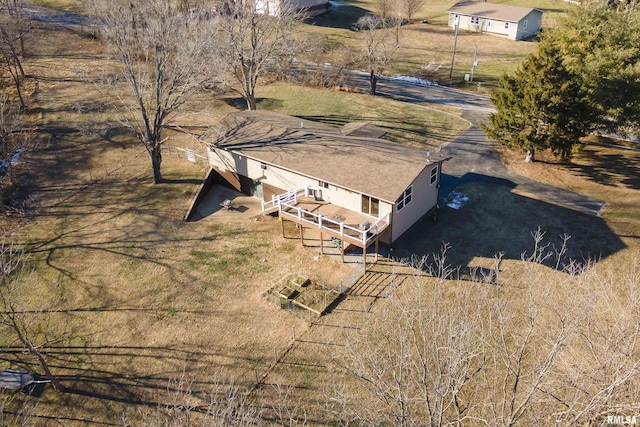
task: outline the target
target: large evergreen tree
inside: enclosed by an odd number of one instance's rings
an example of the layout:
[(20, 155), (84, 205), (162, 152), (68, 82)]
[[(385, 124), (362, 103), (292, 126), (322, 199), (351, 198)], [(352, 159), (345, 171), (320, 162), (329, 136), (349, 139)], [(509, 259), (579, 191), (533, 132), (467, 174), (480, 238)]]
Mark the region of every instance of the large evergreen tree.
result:
[(515, 73), (503, 75), (500, 82), (500, 90), (495, 92), (491, 98), (498, 111), (489, 117), (489, 124), (483, 126), (487, 135), (512, 148), (527, 148), (531, 153), (536, 149), (551, 149), (553, 153), (566, 158), (570, 156), (574, 147), (580, 143), (580, 138), (588, 133), (593, 119), (592, 112), (578, 76), (567, 69), (563, 64), (562, 54), (554, 43), (541, 42), (537, 52), (529, 56)]
[(548, 38), (560, 47), (565, 65), (571, 71), (580, 76), (583, 87), (597, 112), (598, 118), (597, 128), (608, 131), (618, 132), (630, 128), (638, 128), (640, 124), (640, 60), (640, 6), (625, 1), (612, 3), (591, 3), (573, 10), (565, 17), (557, 31), (550, 32)]
[(594, 2), (572, 9), (556, 28), (545, 32), (536, 53), (530, 55), (516, 72), (502, 77), (499, 90), (491, 96), (497, 110), (484, 128), (487, 135), (512, 148), (541, 149), (550, 148), (554, 154), (567, 158), (580, 143), (580, 138), (594, 131), (623, 132), (640, 128), (640, 17), (640, 10), (632, 4), (624, 3), (615, 6)]

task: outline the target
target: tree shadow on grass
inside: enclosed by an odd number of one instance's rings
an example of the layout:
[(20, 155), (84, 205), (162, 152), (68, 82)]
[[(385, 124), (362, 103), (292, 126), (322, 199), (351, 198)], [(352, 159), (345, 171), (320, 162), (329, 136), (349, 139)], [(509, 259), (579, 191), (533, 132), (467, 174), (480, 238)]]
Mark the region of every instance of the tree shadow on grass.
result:
[[(341, 127), (349, 123), (356, 122), (376, 122), (376, 126), (382, 129), (387, 133), (381, 139), (394, 140), (400, 135), (415, 135), (415, 139), (422, 139), (426, 137), (443, 140), (448, 137), (450, 123), (445, 121), (438, 125), (427, 123), (417, 118), (414, 120), (407, 116), (401, 117), (362, 117), (331, 115), (316, 116), (300, 115), (296, 115), (301, 119), (317, 122), (336, 127)], [(409, 139), (407, 136), (401, 139)]]
[(330, 11), (316, 16), (306, 19), (306, 23), (317, 26), (322, 27), (341, 29), (352, 29), (356, 21), (361, 17), (366, 15), (369, 11), (363, 8), (356, 6), (340, 2), (335, 2), (331, 7)]
[[(597, 149), (590, 149), (588, 146), (579, 156), (586, 161), (584, 165), (571, 162), (565, 164), (567, 168), (579, 176), (602, 185), (613, 186), (622, 185), (633, 190), (640, 190), (640, 153), (632, 150), (621, 150), (601, 152)], [(601, 145), (601, 147), (606, 147), (606, 145)]]
[[(567, 244), (567, 250), (560, 264), (560, 268), (573, 260), (581, 263), (605, 258), (627, 247), (601, 218), (581, 213), (570, 209), (522, 196), (512, 192), (509, 186), (486, 182), (471, 182), (458, 187), (454, 190), (467, 197), (468, 201), (457, 210), (441, 203), (435, 223), (429, 215), (402, 237), (394, 243), (394, 257), (404, 260), (413, 256), (421, 257), (439, 253), (444, 242), (452, 246), (447, 253), (448, 261), (453, 267), (461, 266), (463, 271), (473, 269), (473, 258), (491, 258), (502, 252), (505, 259), (522, 259), (523, 254), (531, 254), (534, 248), (533, 232), (539, 228), (545, 233), (545, 243), (549, 244), (547, 250), (552, 252), (561, 248), (564, 235), (571, 236)], [(555, 257), (550, 257), (545, 264), (551, 267), (555, 266)]]
[[(256, 98), (256, 103), (260, 109), (276, 109), (281, 107), (284, 105), (283, 101), (269, 98)], [(247, 103), (245, 99), (241, 97), (225, 97), (220, 99), (229, 106), (242, 111), (247, 110)]]
[[(91, 423), (111, 423), (118, 420), (124, 411), (131, 411), (138, 407), (154, 408), (172, 404), (173, 393), (188, 392), (177, 388), (180, 378), (188, 382), (190, 396), (202, 398), (201, 402), (207, 402), (212, 393), (223, 393), (230, 385), (217, 375), (204, 373), (205, 361), (218, 360), (229, 366), (254, 366), (256, 362), (250, 355), (242, 356), (226, 354), (214, 351), (171, 347), (105, 345), (101, 346), (63, 346), (46, 348), (49, 366), (65, 388), (60, 396), (68, 405), (80, 407), (96, 407), (91, 401), (98, 401), (103, 408), (102, 412), (94, 414)], [(21, 347), (7, 348), (0, 359), (31, 372), (37, 372), (38, 366), (22, 360), (24, 355)], [(124, 367), (131, 366), (144, 366), (161, 360), (164, 368), (154, 372), (141, 374)], [(46, 405), (56, 392), (51, 386), (42, 389), (42, 404)], [(50, 418), (58, 421), (84, 421), (80, 419), (65, 417), (69, 410)], [(233, 387), (249, 389), (256, 385), (248, 379), (247, 383), (232, 381)], [(209, 409), (205, 406), (191, 408), (197, 412)], [(34, 418), (50, 419), (47, 415), (34, 414)]]
[(190, 178), (179, 179), (167, 178), (163, 178), (162, 184), (186, 184), (197, 185), (202, 184), (202, 179)]

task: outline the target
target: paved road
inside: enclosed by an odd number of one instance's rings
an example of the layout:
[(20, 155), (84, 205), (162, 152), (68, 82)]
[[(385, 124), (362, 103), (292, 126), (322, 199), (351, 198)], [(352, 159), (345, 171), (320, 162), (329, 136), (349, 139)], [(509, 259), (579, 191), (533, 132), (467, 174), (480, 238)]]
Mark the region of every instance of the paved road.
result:
[(90, 28), (95, 24), (94, 20), (86, 16), (74, 13), (59, 11), (49, 8), (28, 3), (25, 3), (24, 11), (31, 20), (37, 22), (62, 27), (78, 29), (84, 28), (85, 29)]
[[(443, 148), (443, 153), (453, 158), (444, 164), (441, 197), (446, 197), (455, 187), (468, 182), (491, 182), (512, 187), (524, 192), (536, 195), (546, 201), (573, 209), (590, 215), (599, 216), (607, 205), (605, 201), (593, 198), (531, 179), (508, 171), (502, 163), (499, 155), (481, 129), (480, 125), (494, 109), (487, 97), (464, 92), (440, 86), (423, 85), (390, 78), (381, 78), (378, 84), (378, 93), (409, 102), (429, 102), (459, 108), (462, 112), (462, 117), (470, 122), (471, 126)], [(368, 90), (368, 74), (360, 72), (351, 72), (351, 83), (364, 90)]]

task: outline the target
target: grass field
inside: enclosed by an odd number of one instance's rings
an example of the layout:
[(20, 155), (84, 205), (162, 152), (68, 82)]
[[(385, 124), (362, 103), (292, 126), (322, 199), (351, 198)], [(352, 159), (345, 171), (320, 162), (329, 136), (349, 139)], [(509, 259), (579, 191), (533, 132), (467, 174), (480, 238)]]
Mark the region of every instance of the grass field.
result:
[[(51, 322), (66, 326), (71, 335), (47, 350), (52, 368), (69, 390), (64, 394), (49, 389), (38, 399), (32, 422), (36, 425), (119, 425), (124, 411), (134, 426), (141, 414), (169, 401), (166, 384), (184, 374), (198, 401), (220, 384), (232, 381), (245, 392), (260, 384), (277, 383), (294, 386), (297, 404), (304, 403), (318, 425), (327, 399), (325, 386), (331, 385), (330, 368), (319, 344), (335, 339), (338, 327), (364, 321), (375, 297), (348, 300), (317, 327), (268, 303), (261, 295), (288, 272), (301, 273), (332, 286), (349, 274), (352, 268), (327, 257), (316, 261), (317, 250), (301, 248), (298, 239), (281, 239), (278, 221), (261, 216), (233, 226), (210, 218), (188, 223), (181, 221), (205, 171), (202, 167), (167, 156), (162, 164), (166, 184), (152, 185), (151, 164), (144, 150), (119, 128), (91, 80), (111, 64), (104, 60), (99, 42), (64, 31), (31, 34), (37, 42), (25, 67), (39, 84), (34, 100), (42, 119), (40, 146), (31, 155), (31, 200), (23, 224), (13, 237), (31, 252), (39, 282), (64, 296)], [(502, 153), (511, 170), (606, 200), (610, 205), (602, 218), (585, 220), (580, 215), (482, 184), (474, 184), (464, 189), (473, 198), (465, 211), (444, 213), (420, 238), (447, 238), (457, 252), (455, 260), (473, 266), (485, 266), (510, 237), (535, 220), (555, 231), (572, 222), (580, 248), (590, 250), (590, 239), (603, 239), (593, 247), (609, 249), (602, 263), (608, 268), (636, 263), (640, 256), (640, 153), (592, 143), (570, 163), (559, 163), (541, 153), (541, 162), (529, 166), (520, 162), (520, 153)], [(260, 107), (340, 125), (354, 119), (371, 121), (386, 128), (391, 140), (431, 148), (459, 132), (466, 122), (446, 114), (364, 95), (274, 84), (258, 90)], [(238, 103), (232, 96), (215, 99), (204, 93), (191, 104), (187, 124), (214, 123)], [(10, 347), (1, 355), (6, 364), (37, 370), (13, 342), (2, 342)], [(514, 245), (505, 264), (506, 276), (517, 279), (517, 253), (523, 246)], [(188, 137), (174, 133), (170, 144), (195, 146)], [(503, 236), (491, 235), (492, 228), (502, 228)], [(378, 277), (389, 275), (383, 262)], [(265, 401), (274, 396), (268, 386)], [(422, 252), (430, 249), (416, 240)]]
[[(426, 2), (411, 24), (403, 26), (400, 37), (400, 44), (387, 71), (390, 74), (411, 75), (429, 79), (444, 84), (449, 84), (454, 38), (453, 30), (446, 25), (448, 17), (446, 10), (454, 4), (448, 1), (439, 0)], [(526, 41), (513, 41), (490, 35), (460, 31), (458, 37), (456, 48), (456, 58), (453, 68), (453, 85), (470, 89), (475, 89), (480, 85), (487, 88), (495, 88), (502, 73), (513, 71), (524, 58), (535, 50), (535, 43)], [(336, 63), (345, 62), (339, 46), (346, 46), (350, 49), (361, 49), (361, 42), (358, 34), (351, 29), (355, 20), (367, 13), (376, 11), (376, 2), (372, 0), (360, 0), (341, 3), (328, 14), (313, 18), (308, 22), (316, 24), (304, 28), (305, 34), (312, 37), (313, 43), (322, 54), (323, 60)], [(519, 0), (500, 3), (539, 8), (545, 11), (542, 26), (551, 26), (560, 15), (571, 5), (559, 0), (550, 0), (528, 1)], [(474, 60), (474, 51), (480, 65), (474, 70), (474, 83), (465, 83), (463, 79), (464, 74), (469, 74)]]
[[(36, 424), (45, 425), (47, 417), (54, 417), (67, 424), (116, 423), (124, 410), (135, 419), (138, 410), (166, 398), (163, 392), (170, 380), (183, 374), (196, 382), (192, 386), (199, 396), (211, 391), (219, 381), (233, 381), (244, 390), (251, 388), (257, 379), (291, 345), (294, 335), (305, 332), (308, 322), (281, 311), (261, 296), (286, 273), (298, 272), (334, 287), (352, 268), (333, 259), (314, 260), (318, 250), (304, 250), (297, 239), (281, 239), (278, 221), (259, 215), (245, 223), (230, 225), (212, 218), (186, 223), (182, 219), (205, 173), (205, 168), (166, 155), (162, 166), (166, 184), (153, 185), (149, 157), (117, 124), (104, 96), (92, 82), (109, 66), (97, 41), (66, 31), (32, 32), (32, 39), (50, 42), (34, 44), (26, 68), (39, 85), (33, 101), (41, 121), (41, 142), (30, 158), (30, 202), (22, 225), (12, 237), (29, 252), (40, 284), (63, 298), (49, 321), (56, 325), (64, 325), (68, 335), (47, 350), (54, 371), (69, 390), (62, 394), (49, 390), (38, 399)], [(294, 114), (303, 110), (312, 118), (339, 125), (348, 120), (369, 120), (387, 128), (393, 139), (432, 148), (466, 127), (465, 121), (441, 112), (362, 95), (305, 88), (286, 89), (277, 84), (261, 90), (261, 106)], [(206, 92), (193, 101), (183, 123), (202, 130), (233, 109), (234, 99), (213, 100)], [(169, 144), (205, 149), (183, 134), (173, 133)], [(12, 350), (6, 356), (12, 366), (39, 370)], [(302, 109), (303, 104), (319, 99), (327, 100), (313, 109)], [(406, 115), (407, 123), (401, 126), (396, 117)]]
[[(259, 101), (259, 107), (337, 126), (342, 126), (353, 121), (367, 121), (379, 126), (387, 132), (384, 138), (395, 142), (426, 149), (435, 149), (468, 127), (468, 122), (455, 115), (437, 110), (406, 104), (368, 95), (322, 90), (305, 87), (294, 87), (284, 84), (272, 84), (258, 92), (263, 99)], [(322, 98), (320, 103), (315, 101)]]
[[(450, 1), (442, 0), (425, 2), (421, 11), (415, 16), (412, 24), (403, 26), (400, 38), (400, 44), (386, 73), (416, 76), (433, 80), (448, 86), (454, 39), (453, 30), (447, 26), (447, 9), (453, 5)], [(513, 71), (527, 55), (535, 50), (535, 43), (522, 41), (517, 42), (490, 35), (461, 31), (458, 37), (452, 84), (457, 87), (484, 91), (497, 86), (497, 82), (503, 73)], [(358, 57), (352, 53), (361, 49), (360, 36), (352, 30), (353, 24), (357, 19), (367, 13), (376, 11), (376, 0), (359, 0), (340, 3), (330, 13), (311, 18), (298, 31), (310, 40), (310, 50), (299, 57), (306, 59), (352, 66), (358, 66)], [(572, 5), (561, 0), (513, 0), (500, 3), (539, 8), (544, 11), (543, 26), (552, 26), (556, 19)], [(89, 0), (37, 0), (33, 3), (84, 14)], [(466, 83), (463, 79), (464, 74), (469, 74), (474, 60), (474, 51), (480, 65), (474, 70), (474, 82)]]

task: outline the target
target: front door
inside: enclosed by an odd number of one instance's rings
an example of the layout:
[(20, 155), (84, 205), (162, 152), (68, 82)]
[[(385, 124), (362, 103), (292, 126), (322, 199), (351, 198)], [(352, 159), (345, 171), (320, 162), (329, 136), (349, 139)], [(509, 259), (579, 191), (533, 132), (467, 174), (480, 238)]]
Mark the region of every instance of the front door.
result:
[(263, 198), (263, 187), (261, 181), (257, 180), (252, 180), (251, 187), (251, 195), (262, 200)]

